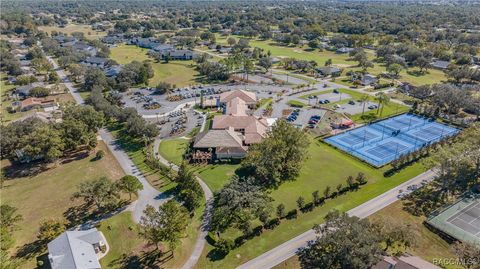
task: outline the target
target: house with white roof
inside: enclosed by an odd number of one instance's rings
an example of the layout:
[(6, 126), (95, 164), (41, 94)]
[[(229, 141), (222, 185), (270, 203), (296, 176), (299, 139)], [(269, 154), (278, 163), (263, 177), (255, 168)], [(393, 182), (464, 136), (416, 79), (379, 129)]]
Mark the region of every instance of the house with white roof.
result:
[(66, 231), (48, 244), (48, 258), (52, 269), (97, 269), (101, 268), (99, 261), (99, 257), (103, 254), (102, 250), (106, 245), (106, 241), (102, 233), (95, 228), (81, 231)]

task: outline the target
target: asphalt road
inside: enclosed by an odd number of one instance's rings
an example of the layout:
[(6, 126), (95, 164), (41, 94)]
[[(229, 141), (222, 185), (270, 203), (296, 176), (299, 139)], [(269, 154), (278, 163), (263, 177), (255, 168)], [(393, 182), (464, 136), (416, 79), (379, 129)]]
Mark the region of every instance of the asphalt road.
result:
[[(271, 268), (280, 263), (294, 256), (299, 248), (306, 246), (308, 241), (316, 239), (317, 234), (311, 229), (253, 259), (237, 267), (239, 269), (256, 269), (260, 268), (264, 269)], [(360, 218), (365, 218), (371, 215), (398, 200), (398, 195), (400, 190), (406, 191), (409, 185), (417, 185), (425, 180), (429, 181), (433, 180), (435, 173), (432, 169), (425, 172), (384, 193), (374, 198), (347, 212), (350, 216), (356, 216)]]

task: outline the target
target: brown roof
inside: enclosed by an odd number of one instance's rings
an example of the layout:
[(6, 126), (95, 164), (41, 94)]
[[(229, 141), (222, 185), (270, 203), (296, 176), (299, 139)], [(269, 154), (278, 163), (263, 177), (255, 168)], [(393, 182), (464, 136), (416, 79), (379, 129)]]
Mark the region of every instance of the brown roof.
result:
[[(267, 123), (265, 119), (258, 119), (253, 116), (242, 116), (222, 115), (218, 115), (214, 117), (212, 125), (212, 129), (226, 129), (232, 126), (236, 130), (243, 129), (245, 135), (251, 134), (258, 135), (254, 140), (256, 141), (259, 136), (263, 138), (266, 134), (268, 127)], [(244, 141), (248, 144), (253, 141)], [(249, 139), (253, 137), (254, 136), (249, 136)]]
[(247, 116), (246, 111), (248, 107), (247, 106), (244, 100), (240, 99), (239, 97), (235, 97), (227, 103), (226, 108), (226, 114), (236, 116)]
[(227, 103), (233, 99), (237, 97), (241, 99), (246, 103), (249, 104), (254, 103), (257, 101), (255, 93), (243, 90), (233, 90), (235, 91), (230, 91), (220, 94), (220, 102), (225, 103)]
[(244, 149), (242, 144), (241, 133), (234, 132), (232, 128), (229, 129), (215, 130), (209, 130), (198, 134), (195, 140), (194, 144), (194, 148), (214, 148), (221, 147), (236, 148), (236, 147)]
[(34, 105), (40, 105), (42, 103), (40, 99), (34, 98), (28, 98), (26, 99), (21, 102), (21, 106), (22, 108)]

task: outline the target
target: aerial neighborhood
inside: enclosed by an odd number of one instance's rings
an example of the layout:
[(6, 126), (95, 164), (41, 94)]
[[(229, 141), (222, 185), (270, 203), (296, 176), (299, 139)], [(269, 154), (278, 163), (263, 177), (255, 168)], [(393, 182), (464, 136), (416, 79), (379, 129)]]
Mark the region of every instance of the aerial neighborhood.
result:
[(243, 0), (231, 1), (83, 0), (4, 0), (0, 12), (0, 89), (2, 105), (0, 115), (0, 268), (98, 269), (102, 268), (379, 269), (480, 269), (480, 4), (474, 1), (398, 1), (394, 0), (272, 1)]

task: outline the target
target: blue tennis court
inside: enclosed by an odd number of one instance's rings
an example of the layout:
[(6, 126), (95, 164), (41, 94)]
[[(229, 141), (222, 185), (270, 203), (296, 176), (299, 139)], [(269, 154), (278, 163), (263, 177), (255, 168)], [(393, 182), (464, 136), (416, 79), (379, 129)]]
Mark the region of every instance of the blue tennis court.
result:
[(459, 130), (453, 127), (411, 114), (403, 114), (398, 116), (354, 129), (325, 139), (326, 142), (355, 156), (362, 159), (371, 164), (378, 167), (382, 166), (396, 159), (402, 155), (416, 150), (429, 144), (439, 141), (444, 138), (457, 134)]

